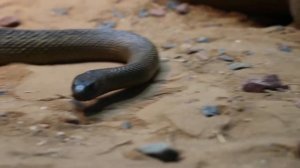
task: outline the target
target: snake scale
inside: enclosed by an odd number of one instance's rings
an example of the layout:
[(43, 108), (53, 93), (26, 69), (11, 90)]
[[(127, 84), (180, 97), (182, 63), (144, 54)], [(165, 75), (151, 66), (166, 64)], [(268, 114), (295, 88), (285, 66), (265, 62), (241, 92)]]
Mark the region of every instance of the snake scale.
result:
[(146, 82), (152, 79), (159, 69), (159, 59), (157, 50), (153, 43), (146, 38), (132, 32), (109, 29), (78, 29), (56, 30), (33, 30), (11, 29), (0, 29), (0, 64), (3, 65), (17, 62), (24, 63), (41, 65), (48, 64), (57, 64), (82, 62), (109, 61), (125, 63), (119, 67), (90, 70), (79, 75), (74, 78), (71, 89), (72, 95), (76, 100), (85, 101), (93, 99), (101, 95), (114, 90), (132, 87)]

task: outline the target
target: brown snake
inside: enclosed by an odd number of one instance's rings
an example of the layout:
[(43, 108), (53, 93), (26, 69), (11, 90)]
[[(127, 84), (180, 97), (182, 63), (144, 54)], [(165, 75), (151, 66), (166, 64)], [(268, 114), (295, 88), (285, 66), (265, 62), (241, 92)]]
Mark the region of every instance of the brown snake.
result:
[(102, 29), (88, 30), (80, 29), (58, 30), (28, 30), (6, 29), (4, 28), (0, 30), (0, 64), (3, 65), (18, 62), (33, 64), (56, 64), (82, 62), (109, 61), (125, 63), (125, 65), (119, 67), (91, 70), (81, 74), (75, 77), (72, 84), (72, 95), (77, 100), (84, 101), (93, 99), (103, 94), (114, 90), (131, 87), (144, 83), (152, 79), (159, 69), (159, 61), (157, 49), (149, 40), (141, 36), (131, 32), (108, 29)]

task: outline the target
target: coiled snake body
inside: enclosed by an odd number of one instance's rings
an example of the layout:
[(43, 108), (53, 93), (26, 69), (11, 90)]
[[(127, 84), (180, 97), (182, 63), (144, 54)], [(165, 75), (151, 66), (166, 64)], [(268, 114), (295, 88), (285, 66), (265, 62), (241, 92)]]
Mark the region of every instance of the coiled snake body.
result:
[(15, 62), (19, 62), (33, 64), (54, 64), (97, 61), (110, 61), (126, 63), (124, 66), (102, 69), (90, 70), (75, 77), (72, 84), (72, 94), (75, 99), (82, 101), (90, 100), (110, 91), (125, 88), (132, 87), (146, 82), (153, 78), (159, 68), (159, 63), (158, 53), (155, 46), (147, 39), (131, 32), (108, 29), (82, 30), (70, 29), (72, 30), (27, 30), (5, 29), (0, 29), (0, 64), (4, 65)]

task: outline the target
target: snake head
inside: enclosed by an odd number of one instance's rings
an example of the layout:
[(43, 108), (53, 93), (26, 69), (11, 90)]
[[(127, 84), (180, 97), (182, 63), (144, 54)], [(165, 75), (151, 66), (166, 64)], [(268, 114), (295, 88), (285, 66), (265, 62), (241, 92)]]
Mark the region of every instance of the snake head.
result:
[(103, 88), (100, 87), (103, 82), (104, 79), (101, 73), (97, 72), (97, 70), (92, 70), (79, 75), (73, 80), (72, 89), (72, 95), (76, 100), (83, 101), (87, 101), (97, 97), (103, 93)]

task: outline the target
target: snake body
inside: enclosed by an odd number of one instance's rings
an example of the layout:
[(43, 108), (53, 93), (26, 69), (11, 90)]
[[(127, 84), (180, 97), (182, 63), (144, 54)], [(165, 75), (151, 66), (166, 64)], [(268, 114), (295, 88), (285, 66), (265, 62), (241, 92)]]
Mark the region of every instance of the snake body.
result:
[(32, 64), (54, 64), (84, 62), (105, 61), (121, 62), (125, 65), (113, 68), (97, 69), (88, 71), (78, 75), (74, 79), (71, 87), (72, 95), (76, 100), (83, 101), (90, 100), (108, 92), (119, 89), (131, 87), (144, 83), (152, 79), (159, 69), (159, 61), (157, 49), (148, 39), (132, 32), (109, 29), (98, 29), (92, 30), (86, 29), (50, 30), (29, 30), (7, 29), (0, 29), (0, 64), (4, 65), (17, 62)]

